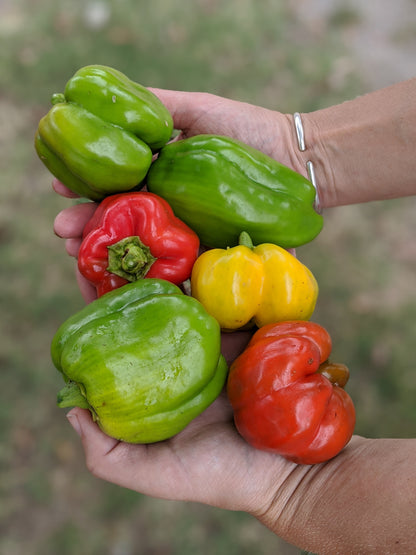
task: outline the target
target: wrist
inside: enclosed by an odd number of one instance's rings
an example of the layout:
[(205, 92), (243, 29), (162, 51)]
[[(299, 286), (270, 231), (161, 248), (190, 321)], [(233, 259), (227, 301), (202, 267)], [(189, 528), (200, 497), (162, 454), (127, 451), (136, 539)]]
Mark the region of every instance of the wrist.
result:
[[(252, 513), (262, 524), (286, 541), (302, 549), (316, 553), (337, 553), (341, 546), (348, 547), (353, 539), (348, 537), (348, 531), (343, 539), (339, 539), (342, 534), (342, 513), (338, 505), (339, 494), (338, 490), (343, 488), (342, 481), (336, 480), (337, 476), (345, 473), (344, 466), (348, 467), (349, 453), (351, 445), (329, 463), (314, 465), (294, 465), (281, 482), (279, 474), (278, 485), (270, 489), (273, 493), (269, 498), (269, 504), (264, 512)], [(358, 443), (362, 440), (354, 436), (351, 444)]]
[(356, 98), (331, 107), (301, 115), (302, 119), (307, 150), (298, 154), (304, 164), (309, 159), (313, 161), (323, 207), (338, 206), (408, 196), (416, 193), (414, 145), (416, 137), (416, 112), (414, 108), (414, 97), (416, 90), (416, 78)]
[(282, 482), (278, 474), (278, 484), (267, 499), (272, 500), (264, 512), (255, 516), (265, 525), (280, 537), (302, 549), (321, 554), (346, 553), (364, 553), (371, 545), (373, 553), (410, 553), (415, 544), (414, 525), (414, 509), (416, 474), (414, 460), (416, 449), (416, 441), (404, 439), (368, 439), (354, 435), (350, 442), (338, 456), (323, 464), (294, 467)]
[(303, 153), (299, 150), (298, 143), (293, 116), (292, 114), (283, 114), (276, 111), (277, 121), (276, 127), (279, 131), (278, 137), (276, 141), (272, 155), (277, 161), (286, 166), (291, 168), (308, 179), (308, 175), (304, 158)]
[[(298, 158), (305, 169), (303, 173), (312, 181), (317, 191), (317, 200), (318, 208), (336, 206), (338, 202), (336, 184), (333, 167), (327, 153), (325, 135), (317, 124), (314, 118), (314, 113), (303, 113), (299, 115), (302, 123), (304, 138), (304, 148), (300, 149), (299, 138), (297, 135), (298, 145)], [(296, 132), (295, 116), (292, 116), (293, 120), (293, 126)]]
[(285, 143), (287, 159), (285, 160), (279, 159), (279, 161), (288, 166), (311, 181), (316, 191), (315, 210), (320, 213), (323, 207), (331, 205), (328, 198), (328, 179), (326, 169), (323, 162), (323, 155), (317, 147), (320, 143), (316, 139), (309, 126), (304, 126), (308, 115), (296, 113), (294, 114), (285, 114), (285, 127), (287, 130)]

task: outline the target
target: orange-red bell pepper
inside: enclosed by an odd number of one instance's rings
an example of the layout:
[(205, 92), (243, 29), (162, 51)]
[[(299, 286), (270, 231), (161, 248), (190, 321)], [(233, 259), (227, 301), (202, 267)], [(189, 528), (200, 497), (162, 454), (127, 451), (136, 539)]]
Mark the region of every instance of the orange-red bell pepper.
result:
[(328, 358), (332, 348), (330, 336), (324, 328), (313, 322), (291, 321), (264, 326), (255, 333), (244, 352), (231, 365), (227, 388), (228, 395), (233, 408), (236, 427), (247, 442), (259, 449), (275, 452), (297, 463), (312, 464), (329, 460), (339, 453), (350, 440), (355, 426), (355, 410), (352, 400), (343, 388), (348, 378), (348, 370), (344, 365), (328, 363)]

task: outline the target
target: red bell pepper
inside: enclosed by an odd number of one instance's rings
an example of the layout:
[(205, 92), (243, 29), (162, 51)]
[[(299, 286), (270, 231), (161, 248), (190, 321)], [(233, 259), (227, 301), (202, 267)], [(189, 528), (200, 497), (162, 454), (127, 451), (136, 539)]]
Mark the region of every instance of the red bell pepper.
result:
[(227, 386), (227, 393), (234, 411), (234, 418), (237, 429), (244, 439), (256, 448), (277, 453), (292, 461), (303, 464), (313, 464), (326, 461), (338, 454), (350, 440), (355, 426), (355, 410), (352, 400), (343, 388), (348, 379), (348, 369), (343, 365), (328, 362), (332, 347), (331, 338), (324, 328), (311, 321), (289, 321), (264, 326), (255, 333), (244, 351), (231, 366)]
[(118, 194), (107, 197), (99, 204), (93, 216), (84, 228), (82, 241), (78, 257), (78, 267), (82, 275), (96, 287), (98, 296), (128, 283), (145, 277), (164, 279), (178, 285), (190, 277), (191, 271), (199, 251), (199, 238), (188, 226), (175, 216), (170, 206), (164, 199), (150, 192), (140, 191), (136, 192)]

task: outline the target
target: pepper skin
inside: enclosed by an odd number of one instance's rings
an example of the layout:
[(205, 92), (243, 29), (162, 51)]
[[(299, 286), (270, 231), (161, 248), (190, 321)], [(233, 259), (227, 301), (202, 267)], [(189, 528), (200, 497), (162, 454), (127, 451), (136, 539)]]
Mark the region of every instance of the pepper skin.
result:
[(228, 249), (211, 249), (201, 254), (194, 264), (191, 276), (191, 292), (204, 306), (209, 313), (216, 318), (223, 330), (233, 330), (246, 326), (250, 321), (259, 327), (271, 323), (288, 320), (309, 320), (314, 311), (318, 295), (318, 285), (311, 271), (294, 256), (279, 246), (265, 243), (254, 247), (247, 233), (241, 233), (239, 245)]
[(64, 94), (59, 93), (52, 96), (53, 108), (40, 120), (35, 140), (35, 148), (40, 158), (53, 175), (73, 191), (92, 200), (100, 200), (110, 194), (127, 191), (141, 186), (152, 161), (152, 152), (156, 151), (170, 139), (174, 123), (167, 109), (151, 91), (132, 81), (115, 69), (100, 65), (91, 65), (80, 69), (67, 83)]
[(190, 226), (199, 236), (202, 244), (215, 248), (225, 248), (237, 244), (239, 234), (243, 230), (248, 232), (254, 243), (259, 244), (264, 242), (276, 244), (285, 248), (296, 247), (311, 241), (322, 229), (323, 219), (314, 209), (315, 191), (313, 186), (306, 178), (255, 149), (239, 141), (226, 137), (214, 135), (200, 135), (170, 143), (162, 148), (157, 158), (152, 164), (147, 177), (147, 189), (166, 199), (178, 217)]
[(336, 456), (351, 439), (355, 424), (355, 409), (350, 397), (339, 384), (347, 382), (348, 374), (346, 368), (341, 372), (342, 365), (334, 365), (326, 362), (331, 351), (331, 340), (327, 331), (314, 322), (293, 321), (274, 324), (263, 327), (254, 334), (246, 349), (233, 363), (230, 369), (227, 387), (228, 396), (234, 411), (234, 418), (237, 429), (244, 439), (254, 447), (281, 455), (290, 460), (302, 464), (312, 464), (324, 462)]
[(147, 88), (131, 80), (121, 72), (111, 67), (100, 65), (91, 65), (82, 68), (76, 72), (66, 85), (64, 93), (66, 100), (82, 106), (90, 112), (103, 119), (132, 133), (146, 143), (154, 153), (170, 140), (173, 128), (173, 121), (170, 113), (158, 98)]
[(109, 196), (100, 203), (93, 216), (84, 228), (82, 241), (78, 256), (78, 267), (82, 275), (96, 287), (97, 295), (100, 296), (131, 281), (143, 278), (159, 278), (167, 280), (178, 285), (190, 277), (193, 265), (198, 256), (199, 246), (198, 236), (180, 220), (176, 217), (167, 202), (153, 193), (140, 191)]
[(58, 407), (80, 406), (89, 409), (101, 429), (109, 436), (131, 443), (153, 443), (174, 436), (216, 399), (224, 385), (228, 369), (220, 350), (220, 330), (218, 324), (195, 299), (182, 293), (178, 287), (166, 281), (149, 278), (128, 284), (97, 299), (63, 323), (54, 336), (51, 347), (52, 360), (67, 382), (65, 386), (58, 394)]

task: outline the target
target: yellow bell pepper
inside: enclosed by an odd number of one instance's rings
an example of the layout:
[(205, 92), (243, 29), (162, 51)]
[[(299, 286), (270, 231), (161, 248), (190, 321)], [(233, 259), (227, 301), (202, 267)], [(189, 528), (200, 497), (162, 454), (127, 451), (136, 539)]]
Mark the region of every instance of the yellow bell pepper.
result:
[(289, 252), (279, 246), (268, 243), (253, 246), (250, 237), (244, 231), (240, 236), (240, 245), (226, 249), (211, 249), (201, 254), (195, 262), (191, 277), (191, 293), (219, 323), (223, 330), (234, 330), (253, 324), (261, 327), (267, 324), (290, 320), (309, 320), (314, 311), (318, 295), (318, 285), (311, 271)]

